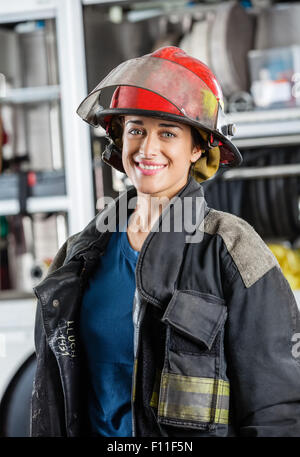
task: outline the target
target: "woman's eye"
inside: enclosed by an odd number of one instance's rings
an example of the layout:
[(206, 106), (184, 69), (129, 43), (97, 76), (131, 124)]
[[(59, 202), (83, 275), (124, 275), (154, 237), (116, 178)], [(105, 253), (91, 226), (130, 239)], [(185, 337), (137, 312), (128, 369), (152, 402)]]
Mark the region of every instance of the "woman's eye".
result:
[(133, 129), (129, 130), (129, 133), (133, 135), (137, 135), (142, 134), (142, 131), (139, 129)]
[(176, 135), (171, 132), (164, 132), (161, 134), (165, 137), (169, 138), (176, 137), (174, 136)]

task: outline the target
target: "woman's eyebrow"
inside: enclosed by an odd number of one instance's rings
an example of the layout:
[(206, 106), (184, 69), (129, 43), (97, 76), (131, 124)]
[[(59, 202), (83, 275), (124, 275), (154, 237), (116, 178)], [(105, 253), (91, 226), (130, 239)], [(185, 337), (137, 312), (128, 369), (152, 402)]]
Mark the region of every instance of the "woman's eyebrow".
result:
[[(160, 122), (159, 127), (170, 128), (178, 128), (182, 130), (182, 127), (180, 125), (174, 124), (161, 123)], [(126, 120), (126, 125), (130, 123), (133, 123), (139, 125), (144, 125), (143, 121), (141, 120), (128, 120), (127, 122)]]
[(178, 128), (182, 130), (182, 127), (180, 125), (170, 124), (161, 123), (160, 125), (159, 123), (159, 127), (163, 127), (168, 128), (172, 127), (173, 128)]
[(139, 125), (143, 125), (143, 121), (139, 120), (128, 120), (127, 122), (126, 120), (126, 125), (130, 123), (133, 123)]

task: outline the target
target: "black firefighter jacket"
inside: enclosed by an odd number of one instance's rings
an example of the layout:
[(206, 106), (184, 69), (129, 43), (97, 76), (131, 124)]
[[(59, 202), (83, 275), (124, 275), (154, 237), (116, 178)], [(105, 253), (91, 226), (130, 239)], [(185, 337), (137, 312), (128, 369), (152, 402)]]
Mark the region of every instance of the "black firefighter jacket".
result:
[[(194, 231), (184, 230), (161, 230), (162, 222), (167, 215), (173, 223), (178, 214), (175, 204), (169, 204), (157, 221), (158, 230), (149, 233), (141, 249), (136, 268), (136, 288), (133, 306), (134, 340), (134, 369), (132, 381), (132, 417), (133, 437), (151, 436), (194, 437), (211, 436), (300, 436), (300, 358), (295, 346), (295, 339), (300, 331), (300, 319), (294, 296), (274, 256), (249, 224), (233, 215), (208, 208), (203, 197), (203, 187), (189, 176), (188, 182), (172, 201), (183, 202), (184, 198), (191, 203), (192, 215), (199, 224), (194, 233), (201, 236), (201, 242), (187, 242), (187, 235), (192, 236)], [(99, 231), (99, 214), (84, 230), (68, 239), (55, 257), (48, 275), (34, 290), (38, 299), (35, 330), (37, 365), (32, 395), (31, 436), (85, 436), (91, 434), (87, 417), (86, 398), (89, 379), (84, 353), (79, 335), (79, 314), (82, 294), (89, 276), (98, 263), (111, 234), (110, 229)], [(131, 187), (99, 213), (106, 221), (136, 194), (136, 189)], [(195, 202), (203, 200), (201, 211)]]

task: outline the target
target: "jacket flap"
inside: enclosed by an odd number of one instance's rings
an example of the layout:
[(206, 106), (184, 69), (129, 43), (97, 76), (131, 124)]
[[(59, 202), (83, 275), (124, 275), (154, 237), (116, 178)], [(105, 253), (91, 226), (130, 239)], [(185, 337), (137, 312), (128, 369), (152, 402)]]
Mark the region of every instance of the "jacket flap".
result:
[(190, 339), (203, 342), (210, 350), (218, 331), (225, 320), (227, 313), (227, 309), (223, 300), (217, 297), (211, 296), (208, 294), (202, 294), (192, 291), (176, 290), (163, 315), (162, 321), (168, 323), (177, 329), (181, 333), (186, 334)]

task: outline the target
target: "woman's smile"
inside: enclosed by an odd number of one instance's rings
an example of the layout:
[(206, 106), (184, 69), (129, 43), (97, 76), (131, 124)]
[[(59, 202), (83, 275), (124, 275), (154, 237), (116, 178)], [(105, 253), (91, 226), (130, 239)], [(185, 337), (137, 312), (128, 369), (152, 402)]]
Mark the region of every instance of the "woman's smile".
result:
[(167, 164), (161, 164), (153, 162), (139, 161), (134, 161), (135, 166), (142, 174), (147, 176), (159, 174), (163, 169), (167, 167)]

